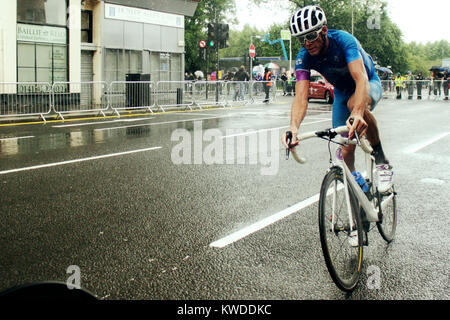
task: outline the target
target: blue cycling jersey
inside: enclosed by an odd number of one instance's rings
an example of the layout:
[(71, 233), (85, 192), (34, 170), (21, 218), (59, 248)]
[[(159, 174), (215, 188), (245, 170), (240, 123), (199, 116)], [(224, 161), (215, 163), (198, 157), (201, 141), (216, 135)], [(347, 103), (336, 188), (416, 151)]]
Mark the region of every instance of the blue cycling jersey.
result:
[(336, 89), (343, 91), (354, 91), (356, 87), (355, 82), (350, 73), (348, 68), (348, 64), (353, 61), (362, 58), (369, 80), (374, 80), (379, 79), (376, 73), (373, 61), (369, 54), (364, 51), (359, 42), (355, 37), (347, 32), (339, 30), (328, 30), (329, 47), (325, 54), (317, 56), (311, 56), (304, 46), (297, 56), (295, 66), (298, 80), (303, 79), (302, 73), (306, 72), (310, 73), (311, 68), (322, 74)]

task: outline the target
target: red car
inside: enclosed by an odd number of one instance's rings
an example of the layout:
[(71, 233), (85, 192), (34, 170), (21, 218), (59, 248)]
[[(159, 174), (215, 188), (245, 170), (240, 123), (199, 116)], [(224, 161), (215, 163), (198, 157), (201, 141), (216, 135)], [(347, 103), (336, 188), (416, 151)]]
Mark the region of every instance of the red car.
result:
[(308, 96), (308, 100), (311, 99), (325, 99), (328, 104), (332, 104), (334, 100), (334, 86), (327, 81), (321, 74), (314, 70), (311, 70), (310, 84)]

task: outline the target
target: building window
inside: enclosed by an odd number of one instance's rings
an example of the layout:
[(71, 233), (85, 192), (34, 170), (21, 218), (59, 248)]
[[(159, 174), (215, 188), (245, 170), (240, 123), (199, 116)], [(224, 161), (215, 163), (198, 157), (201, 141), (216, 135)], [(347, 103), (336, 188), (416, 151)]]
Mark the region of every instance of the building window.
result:
[(125, 81), (126, 73), (142, 73), (142, 51), (129, 50), (117, 49), (106, 49), (105, 66), (105, 81), (109, 83), (113, 81)]
[(83, 11), (85, 10), (81, 11), (81, 42), (92, 43), (92, 11)]
[(17, 56), (18, 54), (17, 68), (18, 82), (46, 82), (53, 83), (59, 81), (67, 81), (67, 45), (35, 43), (19, 42), (17, 44)]
[(181, 69), (181, 54), (169, 53), (152, 52), (150, 55), (150, 60), (151, 80), (156, 82), (159, 81), (181, 81), (182, 72)]
[(20, 22), (39, 24), (53, 25), (66, 26), (67, 22), (67, 4), (65, 0), (17, 0), (17, 21)]

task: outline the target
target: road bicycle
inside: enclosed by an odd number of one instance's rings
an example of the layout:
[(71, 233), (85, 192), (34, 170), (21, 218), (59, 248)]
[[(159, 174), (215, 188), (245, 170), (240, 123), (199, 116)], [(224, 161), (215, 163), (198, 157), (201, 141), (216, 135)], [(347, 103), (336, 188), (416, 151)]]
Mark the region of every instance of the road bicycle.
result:
[[(388, 191), (381, 193), (374, 182), (375, 173), (375, 161), (372, 148), (365, 137), (360, 138), (355, 131), (356, 139), (351, 140), (344, 136), (349, 130), (346, 125), (332, 129), (307, 132), (299, 135), (297, 139), (301, 141), (315, 137), (328, 141), (328, 149), (330, 157), (330, 167), (323, 179), (320, 192), (318, 211), (320, 238), (325, 263), (333, 281), (342, 291), (351, 292), (357, 286), (362, 268), (363, 258), (363, 246), (368, 246), (368, 232), (376, 226), (383, 239), (388, 243), (394, 240), (397, 222), (397, 194), (393, 185)], [(365, 153), (365, 163), (368, 168), (366, 182), (370, 190), (364, 192), (343, 160), (341, 147), (349, 144), (359, 146)], [(286, 160), (291, 152), (295, 160), (300, 163), (306, 163), (305, 159), (298, 156), (294, 148), (286, 149)], [(331, 143), (339, 145), (334, 161), (331, 149)], [(292, 133), (287, 132), (287, 139), (288, 145), (292, 140)]]

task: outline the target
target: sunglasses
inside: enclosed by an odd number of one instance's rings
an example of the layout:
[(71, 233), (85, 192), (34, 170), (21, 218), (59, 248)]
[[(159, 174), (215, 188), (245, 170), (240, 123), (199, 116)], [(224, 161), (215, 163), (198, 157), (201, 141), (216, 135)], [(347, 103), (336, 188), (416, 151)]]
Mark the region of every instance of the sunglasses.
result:
[(310, 33), (300, 36), (297, 37), (297, 40), (301, 43), (299, 44), (304, 44), (307, 42), (305, 41), (312, 42), (313, 42), (317, 40), (322, 30), (322, 28), (318, 29), (320, 30), (310, 32)]

